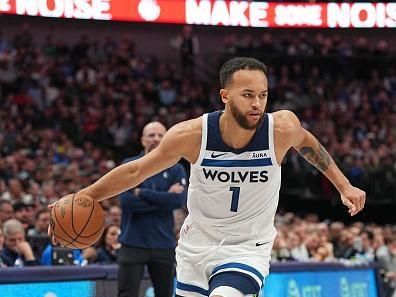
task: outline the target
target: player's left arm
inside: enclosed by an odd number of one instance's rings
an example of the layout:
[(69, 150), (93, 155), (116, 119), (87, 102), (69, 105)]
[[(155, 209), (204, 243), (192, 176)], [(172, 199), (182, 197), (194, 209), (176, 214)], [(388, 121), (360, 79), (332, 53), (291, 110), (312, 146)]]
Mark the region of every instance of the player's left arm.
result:
[(289, 111), (285, 111), (285, 117), (287, 117), (287, 129), (285, 129), (291, 146), (295, 148), (304, 158), (319, 170), (330, 180), (340, 193), (343, 204), (348, 207), (350, 215), (355, 215), (363, 209), (365, 202), (366, 195), (365, 192), (356, 187), (352, 186), (349, 181), (336, 164), (333, 159), (317, 138), (308, 131), (302, 127), (300, 122), (296, 115)]

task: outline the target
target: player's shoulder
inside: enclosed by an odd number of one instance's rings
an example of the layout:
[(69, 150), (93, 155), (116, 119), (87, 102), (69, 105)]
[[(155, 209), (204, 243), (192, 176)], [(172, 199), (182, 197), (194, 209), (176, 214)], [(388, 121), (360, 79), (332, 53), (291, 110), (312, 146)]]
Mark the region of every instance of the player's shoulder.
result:
[(295, 114), (295, 113), (289, 110), (281, 110), (271, 113), (271, 114), (274, 120), (274, 130), (281, 133), (291, 133), (300, 127), (301, 127), (301, 124), (298, 118)]
[(202, 119), (201, 117), (178, 123), (171, 127), (165, 135), (161, 142), (159, 146), (159, 152), (164, 153), (176, 155), (184, 158), (188, 160), (193, 160), (194, 153), (196, 149), (200, 147), (202, 135)]
[(291, 120), (298, 119), (294, 112), (293, 112), (289, 110), (281, 110), (271, 113), (275, 121), (287, 121)]
[(201, 139), (200, 138), (202, 134), (202, 116), (200, 117), (180, 122), (176, 124), (169, 129), (168, 134), (177, 139), (186, 140), (197, 138)]

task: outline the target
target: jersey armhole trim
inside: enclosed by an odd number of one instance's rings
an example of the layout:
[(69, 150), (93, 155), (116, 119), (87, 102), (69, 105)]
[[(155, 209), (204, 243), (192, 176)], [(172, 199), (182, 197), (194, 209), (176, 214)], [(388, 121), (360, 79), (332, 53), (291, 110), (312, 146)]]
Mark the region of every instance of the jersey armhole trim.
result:
[(269, 147), (271, 155), (271, 158), (273, 165), (279, 168), (281, 167), (280, 164), (278, 164), (275, 151), (274, 136), (274, 120), (272, 115), (268, 113), (268, 131)]
[(191, 164), (191, 167), (201, 164), (202, 160), (203, 160), (207, 144), (207, 136), (208, 130), (207, 132), (208, 122), (208, 114), (204, 114), (202, 117), (202, 130), (201, 143), (200, 152), (198, 158), (195, 163)]

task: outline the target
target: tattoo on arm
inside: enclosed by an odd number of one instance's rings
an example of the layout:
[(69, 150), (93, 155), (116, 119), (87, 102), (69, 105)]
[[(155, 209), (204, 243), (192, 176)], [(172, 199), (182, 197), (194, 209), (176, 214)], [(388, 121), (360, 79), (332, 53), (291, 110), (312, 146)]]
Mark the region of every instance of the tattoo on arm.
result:
[(319, 147), (319, 151), (315, 151), (312, 147), (306, 147), (308, 146), (302, 147), (299, 151), (299, 153), (308, 161), (322, 172), (326, 171), (328, 169), (329, 165), (333, 163), (333, 161), (331, 157), (324, 147), (318, 142)]

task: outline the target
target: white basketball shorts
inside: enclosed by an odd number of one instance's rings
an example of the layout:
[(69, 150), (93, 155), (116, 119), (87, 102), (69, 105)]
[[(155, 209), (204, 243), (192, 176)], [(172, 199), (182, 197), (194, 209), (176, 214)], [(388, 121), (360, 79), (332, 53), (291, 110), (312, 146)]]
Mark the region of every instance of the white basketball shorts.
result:
[(223, 286), (233, 287), (246, 295), (251, 294), (258, 294), (264, 283), (265, 278), (269, 272), (269, 267), (270, 255), (273, 243), (273, 235), (268, 238), (261, 236), (257, 238), (252, 238), (244, 235), (238, 236), (226, 236), (217, 230), (210, 228), (203, 228), (201, 224), (195, 222), (189, 217), (187, 217), (181, 229), (179, 243), (176, 249), (177, 273), (176, 295), (186, 297), (197, 297), (208, 296), (216, 287)]

